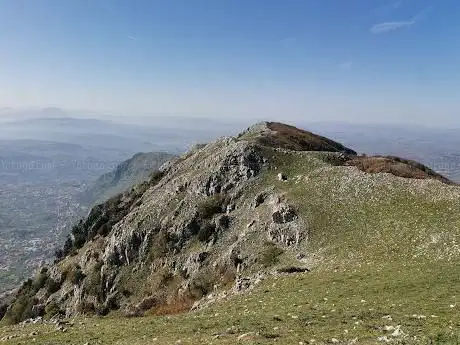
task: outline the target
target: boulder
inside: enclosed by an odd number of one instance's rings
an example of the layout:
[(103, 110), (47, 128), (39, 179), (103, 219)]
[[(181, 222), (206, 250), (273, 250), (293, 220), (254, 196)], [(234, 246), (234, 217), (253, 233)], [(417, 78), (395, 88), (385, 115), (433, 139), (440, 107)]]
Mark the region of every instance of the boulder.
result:
[(298, 218), (297, 214), (295, 210), (292, 206), (285, 204), (280, 204), (273, 213), (272, 216), (273, 222), (277, 224), (283, 224), (291, 222), (297, 219)]
[(286, 175), (282, 173), (278, 173), (277, 177), (279, 181), (287, 181), (287, 179), (288, 179)]

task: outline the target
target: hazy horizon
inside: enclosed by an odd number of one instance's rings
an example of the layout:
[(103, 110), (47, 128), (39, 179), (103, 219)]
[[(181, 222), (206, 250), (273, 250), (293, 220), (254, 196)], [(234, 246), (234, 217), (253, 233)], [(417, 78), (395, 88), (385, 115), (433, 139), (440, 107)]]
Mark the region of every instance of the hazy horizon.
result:
[(460, 85), (459, 71), (456, 67), (460, 52), (455, 42), (459, 25), (454, 16), (460, 4), (451, 0), (440, 2), (429, 0), (411, 1), (361, 0), (346, 4), (340, 1), (309, 2), (303, 1), (280, 2), (272, 0), (261, 3), (242, 1), (206, 1), (194, 3), (183, 1), (71, 1), (43, 0), (39, 1), (5, 0), (0, 3), (0, 38), (5, 48), (0, 57), (0, 107), (84, 109), (91, 112), (128, 116), (135, 114), (246, 120), (322, 121), (360, 123), (405, 123), (429, 126), (460, 127), (458, 116), (460, 107), (456, 92)]
[(341, 126), (353, 128), (380, 126), (384, 128), (393, 128), (438, 131), (460, 131), (460, 123), (451, 125), (447, 123), (438, 122), (431, 125), (414, 121), (379, 121), (379, 119), (355, 120), (346, 118), (328, 119), (322, 119), (308, 114), (297, 118), (287, 117), (283, 114), (268, 116), (235, 117), (231, 116), (225, 117), (202, 114), (177, 114), (143, 113), (103, 112), (84, 110), (66, 109), (55, 107), (48, 107), (40, 108), (36, 107), (22, 108), (5, 107), (0, 109), (0, 122), (18, 122), (35, 119), (70, 119), (93, 120), (138, 126), (162, 127), (166, 125), (172, 128), (185, 128), (190, 125), (194, 127), (202, 125), (209, 129), (216, 125), (244, 128), (259, 122), (271, 121), (284, 123), (301, 127), (308, 130), (311, 126), (324, 126), (337, 129)]

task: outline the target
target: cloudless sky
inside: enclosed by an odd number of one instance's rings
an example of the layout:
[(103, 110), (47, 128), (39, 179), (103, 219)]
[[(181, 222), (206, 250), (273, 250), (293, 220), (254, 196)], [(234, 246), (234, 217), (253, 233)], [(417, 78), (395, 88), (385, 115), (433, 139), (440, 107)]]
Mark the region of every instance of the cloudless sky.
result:
[(299, 119), (315, 121), (379, 122), (411, 122), (432, 125), (460, 125), (460, 2), (455, 0), (137, 0), (0, 0), (0, 107), (56, 107), (126, 114), (142, 114), (258, 118)]

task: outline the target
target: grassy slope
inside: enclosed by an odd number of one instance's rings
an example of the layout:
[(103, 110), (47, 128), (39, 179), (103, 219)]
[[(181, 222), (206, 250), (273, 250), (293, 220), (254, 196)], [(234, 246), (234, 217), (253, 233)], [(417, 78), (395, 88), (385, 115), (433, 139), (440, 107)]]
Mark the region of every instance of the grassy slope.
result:
[[(445, 185), (434, 181), (412, 181), (381, 174), (375, 175), (364, 174), (353, 168), (333, 167), (316, 158), (322, 154), (310, 153), (291, 155), (276, 153), (275, 158), (278, 169), (270, 171), (263, 177), (261, 184), (275, 184), (278, 191), (286, 193), (308, 223), (311, 238), (303, 250), (312, 263), (312, 273), (268, 278), (248, 294), (232, 298), (199, 312), (169, 317), (148, 317), (137, 319), (121, 319), (114, 317), (78, 320), (66, 333), (59, 332), (50, 326), (36, 326), (0, 328), (0, 338), (12, 334), (21, 336), (8, 341), (13, 344), (28, 343), (35, 337), (36, 343), (49, 344), (67, 343), (72, 344), (174, 344), (179, 340), (184, 344), (233, 344), (239, 342), (250, 344), (298, 344), (302, 342), (328, 343), (334, 338), (345, 344), (357, 338), (359, 343), (376, 343), (379, 336), (387, 335), (392, 340), (391, 331), (384, 331), (385, 326), (400, 326), (407, 337), (396, 337), (400, 342), (445, 343), (457, 343), (460, 326), (459, 298), (458, 293), (460, 286), (459, 249), (460, 217), (459, 188)], [(276, 175), (281, 171), (289, 176), (288, 182), (277, 182)], [(36, 330), (39, 335), (30, 335)]]
[[(74, 326), (65, 333), (57, 331), (51, 326), (16, 327), (0, 329), (0, 338), (8, 334), (23, 335), (19, 338), (11, 340), (11, 344), (28, 343), (35, 337), (36, 343), (49, 344), (83, 344), (87, 342), (105, 344), (153, 344), (156, 337), (158, 344), (174, 344), (179, 339), (184, 344), (233, 344), (245, 333), (256, 332), (245, 337), (245, 343), (255, 344), (272, 343), (276, 337), (278, 344), (297, 344), (315, 339), (319, 344), (335, 338), (343, 342), (358, 338), (359, 343), (375, 343), (378, 336), (392, 333), (383, 331), (384, 326), (401, 325), (401, 329), (412, 337), (408, 342), (416, 336), (428, 343), (427, 338), (456, 341), (455, 331), (460, 325), (458, 306), (451, 308), (456, 302), (455, 296), (459, 282), (458, 269), (452, 265), (447, 266), (441, 271), (436, 267), (409, 266), (410, 274), (395, 274), (395, 268), (390, 265), (379, 271), (368, 268), (353, 272), (317, 272), (266, 280), (248, 295), (235, 297), (228, 303), (221, 303), (200, 312), (171, 317), (147, 317), (138, 319), (110, 318), (77, 320)], [(38, 331), (38, 335), (30, 335), (33, 330)], [(382, 318), (391, 315), (392, 321)]]
[(335, 265), (347, 267), (354, 263), (358, 264), (369, 263), (378, 265), (389, 260), (402, 263), (427, 259), (432, 260), (458, 260), (460, 255), (459, 237), (460, 233), (460, 187), (449, 186), (433, 180), (419, 180), (399, 178), (386, 174), (365, 174), (353, 168), (331, 166), (316, 158), (322, 156), (320, 152), (295, 155), (278, 154), (278, 169), (291, 177), (287, 183), (278, 183), (278, 189), (287, 193), (288, 199), (294, 202), (302, 215), (309, 225), (310, 237), (308, 251), (320, 253)]

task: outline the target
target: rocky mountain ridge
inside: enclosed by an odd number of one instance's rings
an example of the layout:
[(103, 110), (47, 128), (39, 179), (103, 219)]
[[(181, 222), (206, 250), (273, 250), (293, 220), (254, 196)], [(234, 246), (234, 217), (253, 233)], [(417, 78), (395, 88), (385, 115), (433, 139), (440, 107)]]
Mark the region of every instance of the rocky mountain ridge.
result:
[[(401, 178), (430, 179), (435, 183), (447, 185), (451, 182), (422, 165), (393, 157), (372, 157), (358, 156), (353, 150), (333, 141), (287, 125), (276, 123), (259, 123), (236, 137), (225, 137), (206, 145), (195, 147), (180, 157), (162, 166), (151, 179), (93, 209), (87, 218), (76, 225), (54, 265), (45, 268), (32, 280), (25, 282), (5, 312), (5, 317), (13, 322), (36, 316), (52, 317), (58, 314), (69, 316), (84, 313), (105, 314), (113, 310), (120, 310), (126, 315), (140, 315), (145, 312), (166, 313), (186, 310), (206, 304), (203, 299), (249, 288), (267, 273), (314, 269), (326, 255), (323, 249), (313, 251), (311, 241), (321, 242), (310, 234), (319, 226), (302, 209), (302, 204), (294, 198), (296, 185), (301, 185), (314, 178), (325, 179), (339, 173), (350, 174), (389, 173), (393, 182)], [(289, 171), (301, 162), (313, 170), (307, 177)], [(293, 183), (293, 193), (282, 192), (278, 184)], [(349, 188), (355, 182), (350, 182), (341, 188)], [(321, 170), (328, 171), (325, 175), (318, 175)]]
[(153, 172), (157, 171), (162, 164), (176, 157), (175, 155), (164, 152), (149, 152), (147, 153), (139, 153), (117, 165), (115, 169), (102, 175), (84, 191), (80, 197), (85, 201), (91, 204), (101, 203), (114, 196), (125, 191), (134, 185), (142, 182), (148, 179)]

